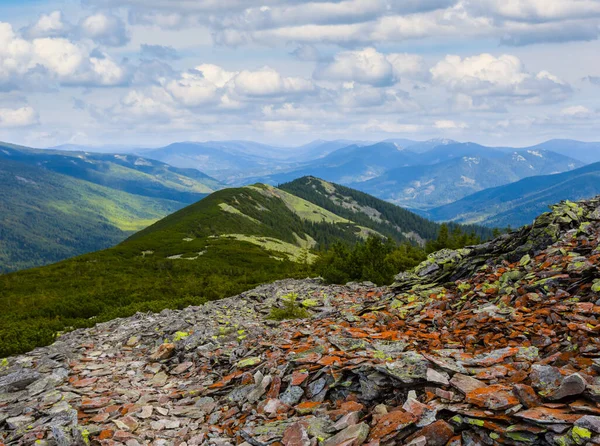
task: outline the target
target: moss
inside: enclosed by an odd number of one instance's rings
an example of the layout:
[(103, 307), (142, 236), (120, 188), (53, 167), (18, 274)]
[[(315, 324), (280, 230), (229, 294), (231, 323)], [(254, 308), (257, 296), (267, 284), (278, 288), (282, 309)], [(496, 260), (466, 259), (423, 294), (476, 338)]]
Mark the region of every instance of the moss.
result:
[(469, 418), (465, 420), (469, 424), (481, 427), (485, 426), (483, 425), (485, 424), (483, 420), (475, 419), (471, 419)]
[(0, 368), (7, 368), (9, 366), (9, 362), (7, 358), (3, 358), (0, 362)]
[(245, 368), (252, 367), (252, 366), (260, 364), (262, 361), (260, 357), (249, 357), (251, 358), (247, 358), (240, 361), (236, 364), (236, 367), (241, 368)]
[(589, 439), (590, 439), (592, 434), (591, 431), (585, 428), (579, 426), (575, 426), (572, 428), (572, 432), (571, 434), (573, 438), (576, 442), (580, 440)]
[(306, 299), (302, 301), (301, 305), (307, 308), (315, 307), (319, 305), (319, 302), (315, 299)]
[(186, 338), (190, 336), (190, 334), (191, 333), (178, 331), (179, 332), (176, 332), (173, 338), (173, 341), (176, 342)]

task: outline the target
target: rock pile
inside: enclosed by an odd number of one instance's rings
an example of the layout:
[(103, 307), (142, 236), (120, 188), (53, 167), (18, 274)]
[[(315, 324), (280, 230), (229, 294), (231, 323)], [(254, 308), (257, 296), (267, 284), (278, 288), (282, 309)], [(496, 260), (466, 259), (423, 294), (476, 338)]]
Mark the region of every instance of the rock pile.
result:
[[(3, 361), (0, 371), (0, 444), (90, 445), (282, 445), (286, 446), (383, 445), (583, 445), (600, 443), (600, 199), (578, 203), (563, 203), (538, 219), (534, 225), (487, 244), (465, 250), (438, 253), (411, 273), (400, 275), (394, 287), (375, 288), (372, 284), (322, 285), (316, 280), (284, 281), (260, 287), (237, 297), (183, 310), (139, 315), (64, 335), (55, 345)], [(270, 310), (290, 292), (299, 294), (298, 304), (309, 310), (310, 318), (280, 322), (266, 320)]]

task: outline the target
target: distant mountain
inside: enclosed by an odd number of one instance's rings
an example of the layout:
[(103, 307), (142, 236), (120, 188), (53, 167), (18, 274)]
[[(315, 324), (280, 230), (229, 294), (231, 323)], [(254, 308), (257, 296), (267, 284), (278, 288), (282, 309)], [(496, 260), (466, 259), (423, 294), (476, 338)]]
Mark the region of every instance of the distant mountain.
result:
[(396, 167), (413, 165), (418, 160), (418, 156), (409, 150), (404, 149), (395, 143), (383, 142), (367, 146), (353, 145), (341, 148), (320, 159), (304, 164), (297, 169), (250, 179), (271, 184), (281, 184), (305, 176), (315, 176), (331, 182), (346, 184), (362, 181), (377, 177), (392, 168)]
[(437, 144), (424, 152), (422, 152), (419, 158), (419, 164), (438, 164), (453, 159), (465, 157), (480, 157), (492, 159), (496, 159), (504, 157), (505, 153), (494, 148), (488, 147), (473, 143), (459, 143), (448, 140), (447, 144)]
[[(282, 153), (277, 153), (275, 148), (247, 143), (225, 142), (209, 142), (205, 143), (184, 142), (172, 144), (162, 148), (140, 151), (143, 156), (149, 158), (164, 162), (173, 166), (195, 168), (224, 182), (235, 182), (236, 179), (269, 174), (288, 166), (288, 162), (282, 160)], [(257, 155), (258, 147), (266, 148), (263, 154)]]
[(70, 257), (112, 246), (163, 217), (189, 204), (197, 201), (221, 186), (219, 182), (194, 169), (180, 169), (134, 155), (96, 154), (35, 149), (0, 143), (0, 239), (0, 273), (49, 264)]
[[(393, 169), (376, 178), (363, 182), (350, 183), (352, 187), (402, 206), (415, 209), (428, 209), (450, 203), (478, 191), (510, 183), (529, 176), (549, 174), (574, 169), (583, 165), (581, 162), (552, 152), (531, 150), (517, 151), (508, 154), (473, 144), (450, 145), (447, 155), (435, 147), (433, 158), (430, 151), (420, 160), (439, 161), (435, 164), (417, 165)], [(451, 158), (445, 161), (441, 160), (446, 157)]]
[(365, 141), (343, 140), (335, 140), (331, 141), (321, 140), (317, 140), (308, 144), (291, 149), (290, 153), (294, 153), (287, 157), (288, 161), (297, 161), (310, 162), (324, 157), (337, 150), (350, 146), (365, 146), (372, 145), (372, 142)]
[(35, 149), (0, 143), (0, 159), (10, 160), (44, 168), (44, 169), (114, 189), (143, 196), (178, 201), (190, 204), (223, 187), (218, 181), (195, 169), (177, 168), (164, 163), (134, 155), (106, 154), (60, 151), (45, 149)]
[(588, 198), (600, 194), (600, 163), (596, 163), (574, 170), (558, 174), (526, 178), (520, 181), (510, 184), (477, 192), (453, 203), (430, 210), (427, 215), (438, 221), (451, 221), (461, 223), (479, 224), (491, 227), (504, 227), (509, 225), (516, 227), (531, 223), (534, 218), (542, 212), (547, 211), (549, 205), (561, 200), (576, 200)]
[(572, 140), (555, 139), (527, 148), (530, 150), (547, 150), (562, 154), (579, 160), (587, 164), (591, 163), (600, 162), (600, 142), (584, 142)]
[[(299, 195), (262, 184), (222, 190), (168, 216), (112, 248), (74, 258), (49, 266), (0, 276), (0, 357), (52, 342), (56, 332), (69, 327), (85, 327), (102, 321), (133, 314), (138, 311), (159, 311), (165, 308), (176, 308), (236, 294), (272, 280), (306, 275), (308, 264), (315, 259), (314, 248), (342, 241), (350, 243), (365, 239), (371, 234), (387, 235), (398, 240), (435, 238), (440, 226), (407, 211), (352, 190), (311, 178), (286, 187)], [(39, 168), (25, 165), (22, 180), (7, 172), (5, 182), (20, 184), (5, 194), (24, 192), (29, 188), (40, 191), (40, 202), (51, 208), (55, 205), (51, 197), (66, 190), (73, 196), (79, 187), (88, 183), (61, 176), (53, 189), (47, 186), (59, 175)], [(29, 209), (21, 204), (15, 208), (43, 220), (45, 216), (37, 209)], [(34, 184), (36, 172), (45, 172), (49, 177), (48, 184)], [(65, 178), (74, 184), (72, 190), (61, 185)], [(317, 205), (315, 201), (321, 201), (336, 212)], [(35, 227), (39, 221), (32, 217), (31, 226)], [(90, 210), (82, 208), (80, 213), (86, 216)], [(301, 199), (301, 190), (310, 200)], [(23, 231), (24, 244), (27, 240), (27, 232)], [(71, 208), (60, 215), (70, 215)], [(76, 216), (73, 225), (82, 217)], [(102, 189), (92, 184), (91, 189)], [(78, 202), (72, 206), (79, 210)]]
[(392, 142), (397, 142), (407, 148), (416, 153), (424, 153), (429, 151), (437, 147), (442, 147), (458, 143), (453, 140), (442, 138), (438, 138), (425, 141), (416, 141), (404, 140), (404, 145), (402, 140), (392, 140)]

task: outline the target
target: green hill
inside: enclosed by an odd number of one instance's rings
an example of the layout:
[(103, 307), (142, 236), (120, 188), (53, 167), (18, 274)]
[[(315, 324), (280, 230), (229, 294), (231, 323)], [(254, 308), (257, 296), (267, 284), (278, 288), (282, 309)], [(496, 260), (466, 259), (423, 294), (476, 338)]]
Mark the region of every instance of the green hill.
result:
[(159, 162), (128, 155), (87, 154), (82, 152), (65, 152), (31, 149), (0, 143), (0, 273), (8, 272), (48, 264), (78, 255), (110, 247), (167, 215), (201, 199), (220, 186), (217, 181), (193, 169), (177, 169)]
[[(52, 342), (56, 332), (70, 328), (90, 326), (97, 322), (133, 314), (138, 311), (159, 311), (165, 308), (176, 308), (237, 294), (258, 284), (288, 277), (306, 276), (316, 253), (313, 248), (343, 241), (350, 243), (366, 239), (370, 234), (388, 235), (385, 224), (368, 216), (371, 210), (365, 208), (351, 214), (331, 211), (281, 189), (258, 184), (253, 186), (222, 190), (155, 223), (113, 248), (75, 258), (45, 267), (0, 276), (0, 300), (3, 310), (0, 316), (0, 357)], [(438, 226), (414, 215), (419, 224), (399, 229), (400, 233), (412, 231), (420, 238), (429, 239), (436, 235)], [(338, 187), (324, 182), (322, 186), (329, 189)]]
[(530, 224), (537, 215), (547, 211), (550, 205), (561, 200), (581, 200), (600, 194), (600, 163), (594, 163), (572, 171), (551, 175), (531, 177), (514, 183), (499, 187), (487, 189), (471, 195), (453, 203), (433, 209), (427, 214), (436, 221), (451, 221), (459, 223), (479, 224), (491, 227), (495, 226), (504, 227), (509, 225), (516, 227)]
[(139, 196), (50, 172), (40, 168), (2, 159), (0, 166), (0, 273), (23, 269), (55, 262), (80, 254), (106, 248), (115, 245), (132, 233), (149, 225), (164, 216), (181, 208), (183, 204), (175, 201)]

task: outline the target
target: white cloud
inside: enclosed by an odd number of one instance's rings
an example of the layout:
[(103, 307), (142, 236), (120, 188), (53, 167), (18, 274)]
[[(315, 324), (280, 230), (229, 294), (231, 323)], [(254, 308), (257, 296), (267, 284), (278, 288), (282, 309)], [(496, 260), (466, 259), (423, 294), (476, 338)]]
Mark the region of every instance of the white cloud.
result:
[(285, 77), (275, 70), (267, 66), (255, 71), (244, 70), (238, 73), (231, 81), (232, 86), (235, 92), (243, 96), (257, 97), (266, 96), (279, 96), (293, 94), (311, 93), (315, 90), (314, 84), (309, 80), (298, 77)]
[(114, 47), (122, 46), (128, 43), (130, 39), (124, 21), (115, 15), (101, 13), (97, 13), (83, 19), (79, 25), (80, 32), (85, 37), (90, 39), (99, 44)]
[(0, 108), (0, 128), (9, 128), (28, 127), (37, 124), (39, 119), (36, 111), (31, 106), (27, 106), (16, 109), (4, 108)]
[(65, 85), (106, 86), (120, 85), (126, 82), (128, 74), (126, 70), (111, 59), (108, 55), (97, 52), (92, 56), (89, 50), (84, 46), (74, 43), (67, 39), (46, 37), (33, 39), (29, 41), (17, 36), (10, 24), (0, 22), (0, 89), (4, 88), (9, 90), (30, 87), (31, 79), (36, 79), (37, 86), (50, 87), (57, 83)]
[(435, 128), (443, 130), (452, 130), (465, 129), (469, 127), (467, 123), (450, 120), (439, 120), (434, 123)]
[(490, 54), (482, 54), (475, 56), (463, 58), (451, 54), (431, 68), (433, 82), (446, 87), (451, 91), (472, 96), (487, 96), (510, 97), (525, 104), (532, 104), (546, 102), (554, 102), (564, 100), (571, 92), (571, 87), (560, 79), (547, 71), (542, 71), (536, 74), (526, 72), (520, 59), (511, 55), (503, 55), (496, 57)]
[(557, 20), (575, 18), (584, 18), (592, 16), (600, 16), (600, 3), (596, 0), (468, 0), (465, 2), (467, 8), (475, 13), (489, 15), (511, 20), (535, 22)]
[(572, 117), (586, 117), (592, 115), (593, 111), (588, 108), (584, 106), (578, 105), (580, 106), (572, 106), (564, 108), (561, 110), (561, 114), (565, 116)]
[(336, 54), (330, 63), (319, 66), (313, 75), (317, 79), (340, 81), (353, 81), (378, 86), (391, 85), (394, 81), (394, 67), (386, 57), (374, 48), (367, 48), (357, 51), (347, 51)]
[(63, 15), (61, 11), (55, 11), (48, 14), (43, 14), (39, 17), (38, 21), (31, 26), (24, 29), (23, 34), (30, 39), (44, 37), (63, 37), (71, 32), (71, 25), (64, 20)]
[(423, 125), (401, 123), (401, 122), (385, 120), (371, 119), (366, 123), (361, 126), (362, 130), (368, 132), (381, 132), (394, 134), (398, 134), (415, 133), (423, 130)]

